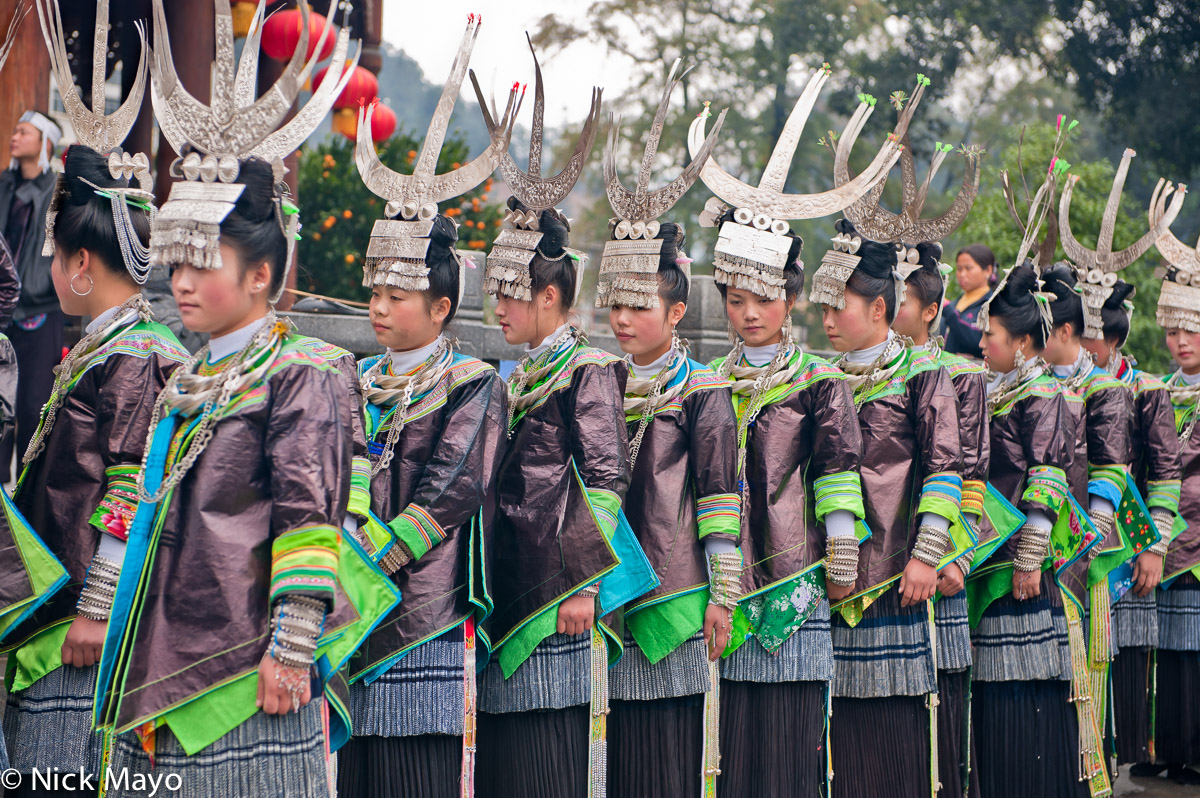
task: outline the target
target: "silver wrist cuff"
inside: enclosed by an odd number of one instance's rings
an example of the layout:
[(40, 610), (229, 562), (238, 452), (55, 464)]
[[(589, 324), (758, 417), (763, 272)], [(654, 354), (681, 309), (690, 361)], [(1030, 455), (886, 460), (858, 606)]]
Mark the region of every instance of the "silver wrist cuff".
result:
[(312, 665), (314, 655), (324, 622), (326, 605), (323, 601), (303, 596), (285, 596), (276, 603), (271, 622), (272, 642), (269, 655), (280, 665), (292, 668), (306, 668)]
[(731, 611), (735, 609), (742, 596), (741, 582), (742, 568), (742, 558), (739, 551), (728, 551), (710, 555), (708, 559), (710, 574), (710, 604), (726, 608)]
[(915, 546), (912, 554), (912, 558), (932, 567), (937, 568), (942, 558), (949, 548), (951, 540), (949, 531), (933, 525), (926, 524), (919, 527)]
[(960, 569), (963, 575), (964, 579), (969, 575), (973, 561), (975, 550), (970, 550), (959, 556), (953, 561)]
[(1097, 514), (1092, 519), (1093, 525), (1095, 526), (1100, 537), (1100, 542), (1092, 547), (1087, 553), (1087, 557), (1090, 561), (1100, 554), (1105, 545), (1105, 541), (1109, 540), (1115, 528), (1115, 516), (1111, 514)]
[(97, 554), (93, 558), (88, 570), (84, 585), (77, 603), (76, 610), (77, 615), (95, 621), (108, 621), (114, 601), (121, 568), (120, 564)]
[(587, 586), (577, 592), (575, 595), (591, 598), (598, 598), (600, 587), (598, 582)]
[(859, 542), (855, 536), (838, 536), (827, 540), (826, 556), (825, 565), (827, 578), (831, 584), (840, 587), (853, 586), (858, 579)]
[(1170, 513), (1164, 510), (1151, 511), (1151, 517), (1160, 537), (1158, 541), (1146, 550), (1161, 556), (1166, 556), (1173, 531), (1174, 518)]
[(1040, 571), (1047, 554), (1051, 532), (1033, 524), (1027, 523), (1021, 527), (1014, 563), (1014, 568), (1019, 571), (1030, 572)]
[(406, 546), (400, 540), (395, 540), (387, 552), (381, 559), (379, 563), (382, 570), (388, 575), (392, 575), (402, 567), (411, 562), (413, 558)]

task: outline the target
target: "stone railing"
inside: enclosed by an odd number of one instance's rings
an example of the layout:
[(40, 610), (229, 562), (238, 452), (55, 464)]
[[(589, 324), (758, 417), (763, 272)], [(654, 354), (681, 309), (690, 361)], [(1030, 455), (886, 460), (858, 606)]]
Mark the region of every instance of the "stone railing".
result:
[[(520, 359), (521, 347), (507, 344), (499, 327), (486, 321), (481, 269), (467, 269), (468, 282), (462, 301), (448, 332), (458, 338), (463, 353), (491, 362)], [(730, 348), (723, 302), (711, 276), (696, 275), (692, 279), (692, 286), (686, 314), (678, 327), (679, 334), (690, 342), (691, 357), (704, 363), (727, 353)], [(302, 334), (319, 338), (347, 349), (357, 356), (377, 354), (380, 350), (367, 317), (326, 313), (287, 312)], [(619, 355), (619, 346), (608, 325), (605, 311), (590, 312), (592, 303), (584, 295), (581, 306), (591, 344)]]

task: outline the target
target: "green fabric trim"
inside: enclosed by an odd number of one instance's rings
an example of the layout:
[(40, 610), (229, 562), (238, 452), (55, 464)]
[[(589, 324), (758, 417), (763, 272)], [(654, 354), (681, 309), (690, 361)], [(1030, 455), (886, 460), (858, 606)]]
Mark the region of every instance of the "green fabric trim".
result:
[(0, 487), (0, 501), (14, 546), (21, 558), (25, 572), (30, 584), (31, 592), (30, 596), (0, 609), (0, 640), (15, 626), (25, 619), (26, 613), (63, 584), (68, 578), (66, 570), (16, 509), (6, 493)]
[(600, 489), (584, 488), (593, 516), (606, 540), (611, 541), (617, 524), (617, 520), (621, 507), (621, 499), (611, 491)]
[(709, 592), (707, 588), (673, 597), (627, 615), (625, 622), (638, 646), (651, 664), (656, 664), (703, 628), (704, 615), (709, 601)]
[(169, 727), (189, 757), (196, 754), (245, 722), (260, 710), (256, 707), (259, 673), (255, 670), (234, 679), (197, 699), (169, 711), (155, 720), (156, 724)]
[(410, 505), (388, 525), (397, 540), (404, 544), (411, 554), (414, 560), (418, 560), (445, 538), (445, 533), (429, 515), (413, 505)]
[(925, 493), (919, 498), (918, 513), (931, 512), (952, 522), (958, 518), (960, 507), (951, 500), (939, 495)]
[(497, 656), (505, 679), (509, 678), (528, 658), (540, 643), (556, 632), (559, 601), (552, 604), (510, 636), (500, 648)]
[(363, 520), (368, 517), (371, 505), (370, 490), (370, 472), (371, 466), (369, 460), (362, 456), (352, 457), (350, 494), (348, 506), (348, 512)]
[(865, 508), (863, 500), (860, 474), (855, 471), (843, 471), (816, 478), (813, 483), (814, 503), (814, 514), (817, 522), (823, 522), (829, 512), (836, 510), (849, 510), (857, 521), (865, 518)]
[(70, 620), (64, 620), (58, 624), (39, 632), (20, 647), (9, 654), (9, 666), (6, 673), (6, 688), (10, 693), (27, 689), (45, 676), (63, 666), (61, 649), (70, 626)]

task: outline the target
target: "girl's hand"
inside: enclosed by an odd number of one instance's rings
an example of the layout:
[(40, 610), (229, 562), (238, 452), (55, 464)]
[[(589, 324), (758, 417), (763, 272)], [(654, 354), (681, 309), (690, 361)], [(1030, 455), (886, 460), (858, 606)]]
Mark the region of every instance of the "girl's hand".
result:
[(1143, 597), (1151, 593), (1161, 582), (1163, 571), (1163, 556), (1149, 551), (1144, 551), (1135, 559), (1133, 569), (1133, 589), (1136, 596)]
[(836, 603), (848, 597), (854, 591), (854, 585), (839, 586), (834, 584), (826, 579), (826, 588), (828, 599), (831, 604)]
[(901, 577), (899, 586), (902, 607), (912, 606), (927, 601), (933, 597), (937, 589), (938, 575), (937, 569), (916, 559), (910, 559)]
[(1013, 587), (1012, 594), (1015, 599), (1023, 600), (1040, 596), (1040, 583), (1041, 575), (1040, 571), (1021, 571), (1014, 568), (1013, 577)]
[(717, 662), (729, 643), (731, 628), (732, 613), (729, 609), (713, 604), (708, 604), (705, 611), (703, 626), (704, 639), (708, 648), (708, 656), (710, 661)]
[(94, 621), (77, 615), (70, 625), (61, 650), (63, 664), (81, 668), (93, 666), (100, 661), (107, 628), (107, 621)]
[(956, 562), (952, 562), (939, 573), (937, 583), (937, 588), (943, 596), (947, 597), (954, 596), (964, 588), (965, 580), (964, 574)]
[(577, 635), (586, 633), (593, 628), (595, 612), (595, 597), (586, 595), (574, 595), (562, 601), (558, 609), (557, 633)]
[[(311, 699), (311, 684), (308, 668), (298, 669), (280, 665), (268, 654), (264, 654), (258, 669), (258, 687), (256, 705), (267, 714), (285, 715), (294, 708), (298, 711), (299, 707), (306, 705)], [(296, 693), (298, 700), (293, 699)]]

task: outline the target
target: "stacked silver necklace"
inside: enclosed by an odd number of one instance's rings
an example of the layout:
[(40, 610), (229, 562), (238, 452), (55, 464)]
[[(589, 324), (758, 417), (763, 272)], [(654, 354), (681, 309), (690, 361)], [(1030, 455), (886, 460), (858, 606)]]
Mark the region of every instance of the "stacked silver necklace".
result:
[(384, 446), (378, 460), (372, 464), (371, 473), (372, 478), (387, 468), (393, 458), (395, 445), (407, 421), (407, 412), (414, 395), (422, 396), (435, 386), (453, 362), (453, 341), (443, 337), (438, 347), (413, 374), (396, 376), (384, 374), (383, 369), (389, 360), (387, 356), (382, 357), (362, 376), (361, 383), (365, 400), (372, 404), (394, 408)]

